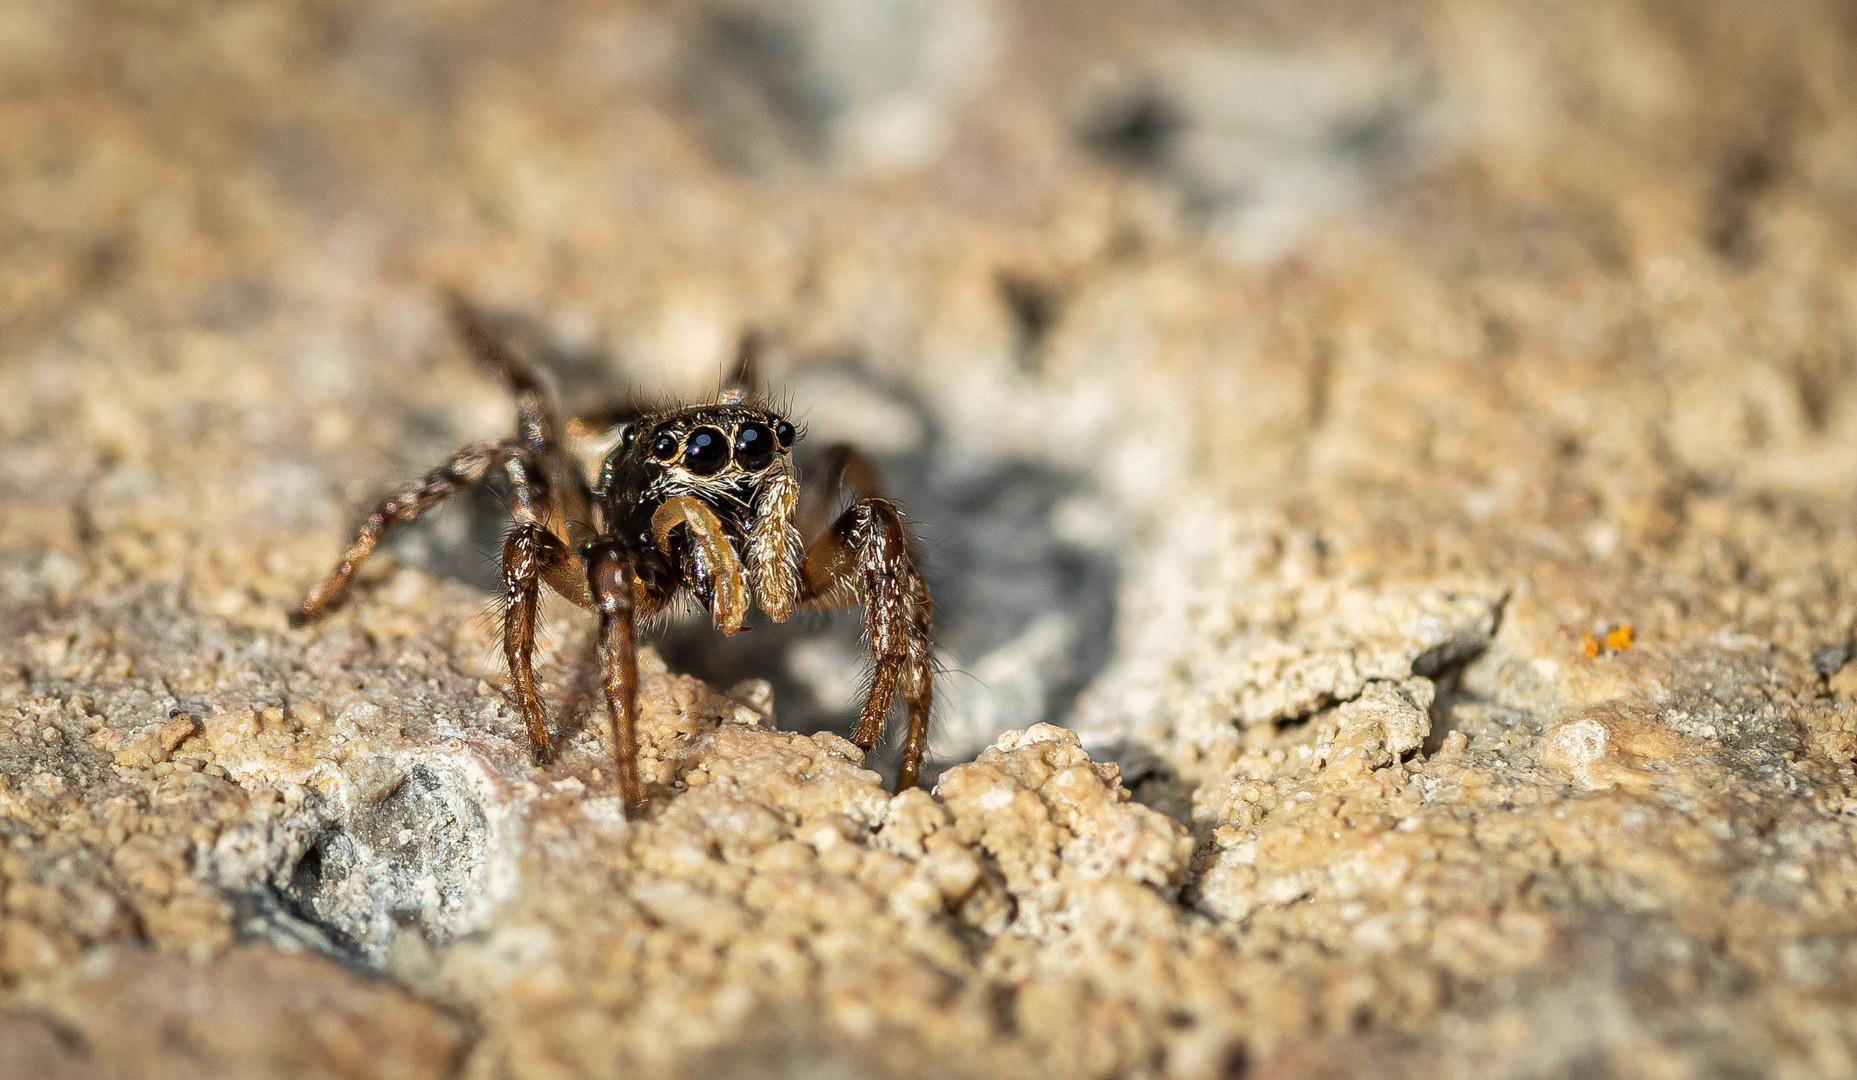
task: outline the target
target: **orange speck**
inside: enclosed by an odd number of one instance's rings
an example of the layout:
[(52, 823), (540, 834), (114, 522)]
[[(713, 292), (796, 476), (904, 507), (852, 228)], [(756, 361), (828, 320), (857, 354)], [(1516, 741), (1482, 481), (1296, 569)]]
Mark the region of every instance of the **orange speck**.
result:
[(1581, 635), (1581, 650), (1588, 659), (1595, 658), (1600, 654), (1600, 640), (1590, 633)]
[(1633, 629), (1631, 624), (1626, 623), (1613, 628), (1605, 634), (1605, 644), (1607, 649), (1614, 652), (1622, 651), (1631, 647), (1633, 643)]

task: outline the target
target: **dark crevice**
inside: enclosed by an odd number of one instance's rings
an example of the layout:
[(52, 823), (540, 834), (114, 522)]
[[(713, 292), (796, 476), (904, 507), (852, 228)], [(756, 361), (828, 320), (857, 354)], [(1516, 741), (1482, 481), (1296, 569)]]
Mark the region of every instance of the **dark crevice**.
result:
[[(1439, 649), (1428, 650), (1413, 662), (1413, 673), (1431, 679), (1434, 686), (1434, 697), (1429, 712), (1429, 731), (1418, 752), (1419, 756), (1429, 758), (1440, 750), (1445, 739), (1454, 728), (1454, 710), (1458, 705), (1476, 702), (1478, 698), (1464, 689), (1463, 680), (1466, 669), (1484, 654), (1499, 634), (1511, 595), (1506, 592), (1494, 604), (1488, 635), (1475, 643), (1475, 647), (1431, 655)], [(1425, 661), (1426, 670), (1421, 670), (1421, 661)]]
[(1062, 315), (1062, 298), (1051, 284), (1032, 276), (1011, 272), (1001, 272), (996, 279), (1001, 298), (1013, 319), (1016, 331), (1014, 350), (1015, 363), (1022, 372), (1036, 374), (1042, 365), (1044, 343)]
[(1852, 658), (1852, 644), (1847, 641), (1824, 646), (1814, 651), (1810, 657), (1810, 663), (1821, 679), (1827, 679), (1843, 668)]
[(1445, 740), (1451, 732), (1459, 729), (1454, 726), (1454, 710), (1461, 704), (1467, 704), (1480, 700), (1462, 688), (1462, 677), (1465, 664), (1440, 673), (1433, 679), (1435, 692), (1429, 711), (1429, 730), (1417, 753), (1420, 758), (1430, 758), (1441, 750)]
[(1017, 990), (1015, 985), (1007, 983), (991, 983), (986, 986), (988, 1004), (993, 1020), (995, 1034), (1002, 1039), (1017, 1038), (1019, 1031), (1016, 1014)]
[(995, 280), (999, 286), (999, 299), (1005, 303), (1016, 332), (1012, 346), (1012, 359), (1020, 371), (1035, 375), (1044, 364), (1044, 344), (1064, 310), (1064, 300), (1048, 281), (1009, 271), (1001, 271)]
[(1830, 427), (1834, 412), (1840, 403), (1843, 387), (1847, 385), (1853, 372), (1851, 349), (1847, 346), (1808, 351), (1795, 358), (1792, 367), (1792, 378), (1799, 407), (1809, 430), (1816, 434), (1823, 434)]
[(1086, 147), (1107, 158), (1135, 168), (1162, 170), (1171, 163), (1185, 120), (1178, 106), (1154, 85), (1140, 85), (1104, 100), (1084, 121), (1081, 137)]
[(1115, 763), (1120, 772), (1122, 785), (1130, 792), (1131, 800), (1167, 816), (1188, 829), (1192, 829), (1192, 798), (1197, 785), (1183, 778), (1154, 751), (1132, 740), (1116, 739), (1111, 741), (1087, 743), (1085, 748), (1093, 759)]
[[(1410, 673), (1414, 676), (1430, 679), (1437, 687), (1439, 696), (1446, 695), (1445, 683), (1455, 687), (1465, 669), (1487, 651), (1499, 632), (1510, 595), (1504, 592), (1492, 606), (1490, 627), (1486, 633), (1473, 636), (1466, 635), (1440, 642), (1420, 652), (1411, 662)], [(1307, 708), (1284, 714), (1274, 720), (1272, 726), (1279, 733), (1301, 727), (1316, 717), (1335, 708), (1360, 699), (1369, 685), (1386, 679), (1369, 679), (1358, 692), (1343, 695), (1323, 694)], [(1438, 707), (1435, 699), (1433, 708), (1434, 732), (1437, 728)]]
[(348, 970), (372, 977), (381, 977), (382, 969), (368, 958), (358, 944), (337, 926), (320, 918), (293, 890), (265, 884), (232, 895), (241, 940), (259, 942), (289, 949), (299, 949), (317, 953), (335, 961)]
[(1749, 267), (1759, 259), (1760, 251), (1753, 216), (1754, 202), (1778, 180), (1779, 168), (1777, 160), (1766, 148), (1755, 146), (1730, 153), (1720, 168), (1709, 212), (1708, 241), (1711, 248), (1726, 261), (1736, 267)]
[(1488, 648), (1489, 638), (1457, 638), (1437, 644), (1427, 649), (1414, 658), (1411, 667), (1411, 674), (1437, 682), (1443, 680), (1460, 671)]

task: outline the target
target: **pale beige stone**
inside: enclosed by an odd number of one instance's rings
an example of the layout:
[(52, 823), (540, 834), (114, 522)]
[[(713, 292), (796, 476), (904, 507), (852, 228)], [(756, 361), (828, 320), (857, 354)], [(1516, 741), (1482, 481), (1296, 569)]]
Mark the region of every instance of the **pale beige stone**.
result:
[[(1852, 379), (1857, 46), (1841, 3), (1446, 0), (1409, 5), (600, 4), (0, 4), (0, 1009), (0, 1076), (763, 1077), (1833, 1076), (1857, 1073), (1857, 664), (1857, 396)], [(448, 287), (538, 321), (576, 407), (630, 387), (671, 397), (711, 392), (744, 324), (767, 330), (772, 389), (832, 396), (815, 433), (903, 451), (935, 440), (938, 484), (1010, 458), (1076, 478), (1049, 525), (1065, 544), (1121, 560), (1108, 660), (1063, 728), (1005, 716), (928, 789), (892, 796), (843, 734), (787, 731), (766, 670), (714, 688), (642, 653), (645, 816), (628, 818), (613, 791), (610, 738), (587, 677), (588, 619), (550, 598), (539, 668), (563, 754), (537, 770), (512, 704), (462, 513), (364, 571), (355, 602), (311, 630), (283, 619), (381, 490), (510, 425), (508, 396), (451, 343), (438, 297)]]

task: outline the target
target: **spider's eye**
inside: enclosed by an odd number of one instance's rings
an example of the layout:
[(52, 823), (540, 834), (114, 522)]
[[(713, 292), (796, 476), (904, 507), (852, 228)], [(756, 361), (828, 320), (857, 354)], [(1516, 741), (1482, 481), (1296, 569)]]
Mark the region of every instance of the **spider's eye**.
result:
[(749, 422), (741, 425), (737, 430), (734, 443), (734, 457), (738, 465), (747, 471), (757, 471), (767, 466), (771, 461), (775, 452), (775, 433), (765, 425), (757, 422)]
[(636, 441), (637, 436), (636, 425), (628, 424), (623, 427), (620, 437), (620, 448), (622, 452), (630, 451)]
[(651, 452), (654, 457), (661, 461), (668, 461), (675, 457), (678, 449), (678, 441), (674, 435), (666, 433), (658, 436), (652, 445)]
[(709, 427), (699, 427), (687, 436), (683, 457), (684, 468), (693, 474), (705, 476), (718, 472), (729, 460), (729, 447), (726, 437), (720, 430)]
[(774, 426), (774, 433), (781, 449), (787, 449), (791, 447), (796, 437), (796, 433), (792, 424), (782, 419)]

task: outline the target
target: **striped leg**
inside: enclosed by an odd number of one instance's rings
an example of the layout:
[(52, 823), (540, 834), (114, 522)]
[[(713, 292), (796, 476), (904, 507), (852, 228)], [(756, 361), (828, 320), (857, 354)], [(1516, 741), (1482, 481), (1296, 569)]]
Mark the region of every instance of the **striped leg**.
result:
[(544, 582), (569, 599), (589, 608), (593, 605), (578, 558), (547, 525), (551, 509), (550, 490), (530, 453), (519, 449), (505, 455), (504, 468), (508, 481), (513, 522), (503, 548), (504, 608), (503, 641), (512, 687), (527, 728), (536, 764), (549, 763), (553, 752), (544, 711), (532, 667), (540, 589)]
[(592, 539), (597, 528), (591, 493), (579, 468), (566, 449), (563, 425), (557, 415), (553, 389), (536, 357), (533, 342), (501, 325), (458, 295), (449, 297), (451, 319), (478, 362), (501, 375), (516, 399), (518, 440), (534, 457), (533, 468), (552, 490), (558, 512), (549, 523), (558, 536), (572, 546)]
[(379, 544), (395, 528), (410, 521), (481, 479), (498, 460), (516, 449), (509, 443), (482, 443), (465, 448), (423, 478), (393, 492), (375, 508), (363, 524), (332, 572), (312, 590), (288, 619), (292, 626), (301, 626), (319, 619), (342, 601), (357, 570)]
[(811, 545), (801, 569), (803, 601), (821, 608), (859, 602), (864, 608), (866, 634), (874, 661), (871, 685), (852, 741), (867, 750), (878, 741), (897, 689), (902, 689), (908, 716), (908, 729), (897, 780), (898, 792), (915, 785), (925, 753), (933, 696), (932, 599), (910, 551), (909, 536), (903, 518), (893, 503), (881, 498), (865, 498), (852, 505)]

